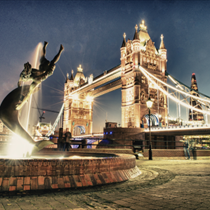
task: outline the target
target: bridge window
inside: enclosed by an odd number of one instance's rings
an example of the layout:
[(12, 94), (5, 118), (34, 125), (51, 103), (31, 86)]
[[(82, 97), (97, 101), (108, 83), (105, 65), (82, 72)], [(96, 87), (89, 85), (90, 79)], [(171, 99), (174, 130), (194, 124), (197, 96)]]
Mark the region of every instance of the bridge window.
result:
[(77, 125), (79, 126), (75, 126), (73, 132), (74, 135), (78, 135), (85, 134), (85, 127), (83, 126)]

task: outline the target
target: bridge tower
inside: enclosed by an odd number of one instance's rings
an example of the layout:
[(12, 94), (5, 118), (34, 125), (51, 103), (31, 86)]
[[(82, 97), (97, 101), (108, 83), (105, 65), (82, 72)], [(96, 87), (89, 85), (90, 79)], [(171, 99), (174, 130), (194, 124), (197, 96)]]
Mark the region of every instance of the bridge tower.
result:
[(73, 69), (72, 71), (70, 79), (69, 80), (69, 76), (67, 73), (67, 78), (64, 87), (64, 115), (63, 124), (64, 132), (66, 131), (70, 131), (73, 135), (84, 134), (88, 134), (92, 133), (92, 122), (93, 102), (93, 98), (92, 98), (85, 93), (81, 94), (76, 94), (76, 93), (71, 95), (71, 92), (76, 90), (80, 88), (83, 84), (87, 82), (87, 77), (86, 79), (84, 75), (81, 65), (77, 68), (77, 72), (74, 78), (73, 73)]
[(133, 40), (126, 40), (126, 34), (124, 33), (124, 37), (123, 42), (121, 48), (121, 65), (122, 95), (122, 103), (121, 107), (122, 113), (121, 115), (122, 119), (122, 127), (140, 127), (142, 120), (147, 119), (148, 110), (146, 104), (146, 102), (150, 96), (151, 100), (153, 100), (153, 106), (151, 110), (153, 125), (157, 125), (161, 121), (163, 125), (167, 123), (167, 103), (166, 96), (149, 83), (145, 77), (140, 71), (139, 67), (142, 67), (155, 76), (165, 82), (167, 81), (165, 74), (167, 67), (166, 65), (167, 61), (167, 51), (165, 47), (163, 39), (163, 35), (161, 35), (161, 41), (160, 45), (159, 50), (157, 50), (148, 33), (144, 21), (140, 24), (140, 28), (138, 31), (138, 27), (136, 24)]

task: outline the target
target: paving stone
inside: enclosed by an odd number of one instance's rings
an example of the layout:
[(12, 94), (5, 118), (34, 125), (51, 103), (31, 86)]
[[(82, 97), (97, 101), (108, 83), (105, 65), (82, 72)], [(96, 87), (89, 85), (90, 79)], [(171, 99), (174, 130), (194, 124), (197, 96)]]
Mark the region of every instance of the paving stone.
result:
[[(15, 194), (5, 193), (0, 193), (0, 210), (13, 210), (17, 209), (21, 210), (32, 209), (74, 209), (78, 210), (89, 209), (102, 209), (113, 210), (136, 209), (140, 210), (149, 209), (165, 209), (169, 210), (176, 209), (201, 209), (199, 210), (209, 209), (210, 191), (210, 179), (209, 172), (210, 164), (209, 160), (189, 161), (181, 160), (177, 161), (171, 160), (147, 161), (141, 160), (136, 162), (142, 173), (141, 175), (131, 180), (121, 183), (92, 187), (81, 189), (73, 189), (44, 191), (44, 190), (29, 192), (20, 191)], [(92, 176), (93, 183), (94, 185), (94, 181), (103, 183), (103, 180), (108, 178), (107, 173), (106, 176)], [(72, 185), (79, 183), (78, 177), (68, 177)], [(53, 180), (53, 184), (63, 185), (62, 180)], [(120, 179), (119, 175), (109, 174), (109, 176), (116, 179)], [(22, 178), (26, 185), (31, 181), (27, 178)], [(92, 182), (90, 177), (85, 181), (88, 182)], [(68, 180), (65, 177), (64, 185)], [(43, 183), (43, 180), (38, 180), (38, 182)]]

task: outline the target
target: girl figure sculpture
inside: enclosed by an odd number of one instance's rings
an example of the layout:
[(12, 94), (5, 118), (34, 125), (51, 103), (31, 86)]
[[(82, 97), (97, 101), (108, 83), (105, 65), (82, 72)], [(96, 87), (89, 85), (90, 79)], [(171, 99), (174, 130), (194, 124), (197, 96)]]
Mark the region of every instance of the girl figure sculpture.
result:
[(20, 110), (27, 101), (29, 99), (30, 95), (34, 93), (36, 89), (40, 85), (42, 81), (46, 80), (48, 77), (52, 75), (55, 69), (55, 63), (57, 63), (60, 57), (61, 53), (64, 49), (62, 45), (60, 45), (60, 49), (58, 53), (54, 58), (52, 61), (48, 61), (45, 57), (46, 53), (46, 48), (48, 44), (48, 42), (44, 42), (43, 50), (42, 51), (42, 55), (40, 61), (39, 70), (35, 69), (32, 68), (29, 62), (25, 63), (24, 66), (24, 70), (21, 72), (20, 77), (18, 83), (18, 87), (20, 87), (22, 82), (31, 81), (32, 81), (28, 92), (26, 95), (22, 95), (20, 99), (20, 100), (16, 106), (16, 110)]

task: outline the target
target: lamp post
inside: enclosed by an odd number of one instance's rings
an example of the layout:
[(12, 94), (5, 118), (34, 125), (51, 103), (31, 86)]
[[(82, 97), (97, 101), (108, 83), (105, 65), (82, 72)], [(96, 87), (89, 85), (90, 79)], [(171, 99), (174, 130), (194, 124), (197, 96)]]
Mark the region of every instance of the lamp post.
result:
[(150, 122), (150, 110), (153, 104), (153, 102), (150, 98), (149, 96), (149, 98), (146, 102), (147, 107), (149, 110), (149, 160), (152, 160), (152, 148), (151, 137)]

